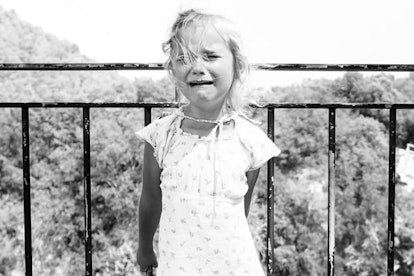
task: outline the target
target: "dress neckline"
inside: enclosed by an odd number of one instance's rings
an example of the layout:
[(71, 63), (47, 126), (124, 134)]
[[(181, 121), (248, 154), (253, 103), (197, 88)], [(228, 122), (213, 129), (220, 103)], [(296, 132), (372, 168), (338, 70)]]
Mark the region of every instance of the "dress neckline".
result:
[[(223, 139), (228, 139), (233, 137), (235, 130), (237, 126), (236, 120), (239, 115), (235, 112), (230, 113), (223, 116), (217, 120), (209, 120), (199, 119), (188, 116), (183, 113), (182, 106), (174, 112), (178, 120), (176, 120), (175, 127), (176, 132), (184, 136), (190, 137), (199, 140), (212, 140), (214, 133), (219, 129), (218, 137), (216, 138)], [(200, 135), (188, 132), (182, 129), (182, 123), (184, 119), (188, 119), (196, 121), (211, 123), (216, 125), (209, 133), (208, 135), (204, 136), (200, 136)], [(227, 131), (227, 128), (224, 134), (223, 131), (223, 125), (231, 121), (235, 122), (233, 128)]]

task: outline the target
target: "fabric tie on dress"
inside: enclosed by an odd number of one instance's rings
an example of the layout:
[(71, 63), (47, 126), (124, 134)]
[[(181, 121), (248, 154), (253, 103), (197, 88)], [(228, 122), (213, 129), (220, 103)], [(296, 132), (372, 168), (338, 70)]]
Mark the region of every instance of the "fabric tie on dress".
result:
[[(206, 160), (209, 160), (210, 147), (212, 147), (213, 154), (212, 158), (213, 166), (212, 164), (213, 170), (213, 177), (214, 181), (213, 185), (213, 208), (212, 225), (215, 218), (216, 213), (215, 206), (215, 202), (217, 191), (217, 161), (218, 157), (217, 152), (217, 144), (222, 138), (223, 129), (225, 124), (229, 122), (234, 121), (235, 123), (235, 117), (239, 114), (235, 112), (226, 114), (221, 118), (217, 120), (211, 120), (199, 119), (188, 116), (183, 113), (183, 108), (179, 108), (175, 113), (179, 117), (202, 123), (208, 123), (215, 124), (215, 127), (211, 131), (209, 135), (205, 137), (206, 141), (208, 142), (206, 154)], [(171, 138), (167, 139), (166, 145), (170, 143)], [(199, 187), (201, 186), (199, 182)]]

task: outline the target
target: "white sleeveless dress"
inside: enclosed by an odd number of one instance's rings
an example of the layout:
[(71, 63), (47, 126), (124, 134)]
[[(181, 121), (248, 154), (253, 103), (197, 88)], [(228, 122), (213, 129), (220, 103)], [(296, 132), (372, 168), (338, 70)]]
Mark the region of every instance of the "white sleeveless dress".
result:
[(150, 124), (136, 133), (137, 137), (148, 142), (154, 149), (154, 155), (161, 169), (162, 211), (159, 228), (159, 250), (157, 276), (201, 276), (206, 275), (265, 276), (258, 257), (248, 225), (244, 209), (244, 196), (248, 189), (246, 172), (260, 167), (273, 157), (281, 152), (270, 139), (256, 126), (237, 114), (233, 114), (234, 129), (226, 133), (217, 133), (216, 127), (208, 137), (201, 137), (181, 131), (180, 125), (183, 119), (179, 110), (174, 114), (169, 115)]

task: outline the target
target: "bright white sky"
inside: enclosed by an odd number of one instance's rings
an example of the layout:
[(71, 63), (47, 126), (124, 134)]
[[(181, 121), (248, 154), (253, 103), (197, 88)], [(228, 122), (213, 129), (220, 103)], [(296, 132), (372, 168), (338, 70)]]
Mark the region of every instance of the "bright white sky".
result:
[[(414, 64), (414, 0), (262, 0), (206, 0), (202, 1), (190, 0), (25, 0), (0, 0), (0, 5), (9, 10), (13, 8), (21, 19), (42, 28), (46, 31), (78, 45), (82, 53), (100, 62), (162, 62), (166, 59), (161, 49), (161, 42), (165, 40), (167, 32), (178, 11), (196, 7), (223, 14), (233, 20), (239, 27), (244, 37), (246, 53), (251, 63), (263, 62), (274, 63), (397, 63)], [(269, 84), (282, 85), (299, 81), (303, 78), (314, 77), (333, 77), (343, 74), (336, 72), (329, 73), (311, 72), (256, 72), (251, 83), (265, 86)], [(130, 74), (149, 74), (155, 77), (165, 76), (165, 72), (124, 72)]]

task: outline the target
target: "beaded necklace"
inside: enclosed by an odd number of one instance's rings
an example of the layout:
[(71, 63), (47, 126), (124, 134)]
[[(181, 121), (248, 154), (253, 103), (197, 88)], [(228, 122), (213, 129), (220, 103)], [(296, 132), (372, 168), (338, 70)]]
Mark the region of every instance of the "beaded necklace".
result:
[(182, 117), (193, 121), (204, 123), (217, 124), (221, 123), (220, 122), (220, 120), (201, 119), (196, 118), (186, 115), (183, 113), (179, 115)]
[(179, 111), (177, 115), (184, 118), (197, 122), (203, 123), (207, 123), (212, 124), (221, 125), (225, 122), (232, 120), (232, 116), (236, 115), (235, 114), (235, 112), (232, 112), (225, 115), (220, 119), (216, 120), (204, 119), (195, 118), (184, 114), (184, 107), (186, 106), (183, 106), (179, 108)]

